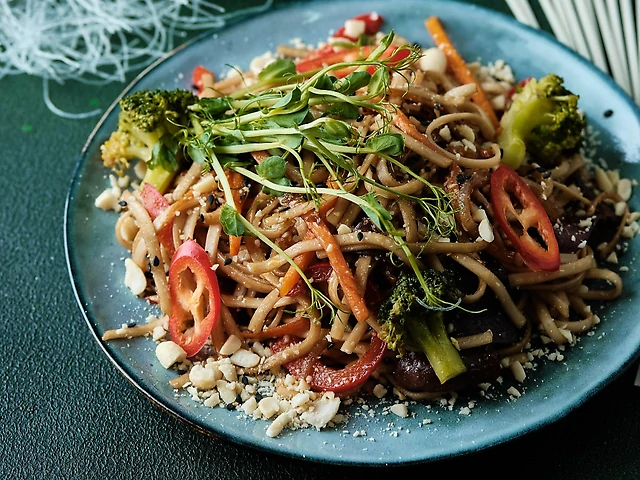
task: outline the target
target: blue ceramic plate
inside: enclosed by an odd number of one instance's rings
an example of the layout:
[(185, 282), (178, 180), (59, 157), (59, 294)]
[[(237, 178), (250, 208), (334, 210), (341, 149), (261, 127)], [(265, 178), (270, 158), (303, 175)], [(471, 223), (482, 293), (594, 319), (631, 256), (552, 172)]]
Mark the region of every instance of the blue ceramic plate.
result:
[[(349, 424), (334, 430), (287, 432), (273, 439), (264, 435), (268, 423), (241, 418), (237, 412), (197, 405), (186, 395), (177, 395), (167, 383), (175, 374), (160, 367), (154, 355), (154, 342), (146, 339), (105, 343), (100, 340), (102, 333), (132, 319), (145, 318), (147, 305), (133, 296), (123, 284), (123, 249), (113, 237), (116, 214), (103, 212), (93, 206), (94, 199), (109, 183), (99, 158), (99, 146), (117, 125), (117, 112), (112, 108), (98, 124), (82, 153), (68, 198), (66, 222), (66, 240), (70, 273), (82, 311), (98, 343), (120, 372), (151, 400), (199, 430), (245, 445), (284, 455), (338, 464), (396, 464), (426, 461), (458, 455), (496, 445), (552, 423), (587, 400), (631, 363), (640, 346), (640, 323), (637, 310), (639, 274), (635, 271), (622, 273), (626, 288), (621, 298), (597, 311), (602, 319), (593, 336), (583, 336), (577, 347), (567, 350), (563, 361), (543, 364), (519, 387), (525, 394), (516, 401), (498, 392), (493, 399), (479, 399), (469, 415), (462, 415), (460, 410), (469, 400), (460, 401), (451, 409), (439, 406), (409, 405), (411, 416), (403, 419), (392, 414), (383, 415), (384, 402), (370, 400), (371, 412), (354, 406)], [(326, 39), (329, 31), (351, 16), (375, 10), (387, 19), (386, 27), (415, 42), (432, 46), (422, 19), (438, 14), (452, 39), (467, 61), (505, 59), (519, 78), (555, 72), (565, 77), (568, 87), (581, 95), (581, 104), (601, 142), (597, 154), (630, 178), (640, 178), (640, 112), (610, 79), (546, 35), (522, 26), (508, 17), (472, 5), (447, 1), (413, 1), (341, 1), (298, 4), (254, 18), (200, 38), (149, 69), (130, 88), (188, 88), (191, 69), (201, 63), (220, 73), (229, 64), (247, 68), (250, 59), (296, 37), (312, 44)], [(634, 240), (622, 263), (631, 265), (640, 249)], [(609, 118), (602, 114), (608, 109), (614, 112)], [(355, 431), (367, 434), (354, 436)]]

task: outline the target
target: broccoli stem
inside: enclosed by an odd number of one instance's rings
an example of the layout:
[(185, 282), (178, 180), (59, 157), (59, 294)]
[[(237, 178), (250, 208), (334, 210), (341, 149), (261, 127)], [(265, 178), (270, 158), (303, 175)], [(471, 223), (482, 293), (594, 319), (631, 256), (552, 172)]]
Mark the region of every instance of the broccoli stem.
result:
[(161, 194), (165, 193), (175, 176), (177, 172), (169, 172), (160, 165), (158, 165), (153, 169), (148, 168), (144, 176), (142, 184), (147, 183), (151, 185), (157, 189)]
[(466, 367), (461, 358), (458, 351), (451, 342), (445, 328), (442, 311), (426, 311), (426, 319), (407, 318), (405, 326), (414, 341), (420, 344), (423, 351), (427, 357), (434, 371), (441, 383), (445, 383), (448, 380), (466, 371)]

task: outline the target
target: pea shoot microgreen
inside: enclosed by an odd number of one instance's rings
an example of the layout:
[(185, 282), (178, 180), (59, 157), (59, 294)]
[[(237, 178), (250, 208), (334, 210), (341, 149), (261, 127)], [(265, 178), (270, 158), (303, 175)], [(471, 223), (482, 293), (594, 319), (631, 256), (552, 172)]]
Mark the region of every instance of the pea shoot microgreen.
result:
[[(254, 235), (288, 261), (297, 271), (310, 289), (313, 309), (321, 310), (327, 307), (334, 313), (336, 308), (324, 294), (315, 288), (291, 258), (238, 212), (224, 170), (231, 169), (263, 187), (263, 192), (271, 195), (294, 194), (319, 205), (321, 196), (339, 196), (358, 206), (381, 231), (390, 235), (403, 253), (427, 294), (429, 290), (421, 273), (419, 260), (404, 239), (405, 234), (394, 225), (392, 215), (380, 202), (374, 190), (386, 191), (416, 204), (423, 215), (421, 219), (430, 230), (446, 237), (454, 232), (453, 209), (445, 192), (405, 165), (398, 158), (405, 150), (403, 136), (388, 132), (394, 107), (384, 99), (390, 83), (390, 71), (401, 71), (419, 59), (420, 49), (406, 44), (394, 51), (407, 50), (402, 59), (391, 64), (382, 54), (391, 47), (395, 35), (391, 31), (366, 58), (327, 66), (316, 71), (297, 73), (295, 64), (289, 60), (276, 60), (263, 69), (254, 82), (228, 96), (202, 99), (191, 108), (191, 126), (183, 130), (181, 140), (188, 156), (207, 170), (213, 170), (227, 202), (221, 209), (220, 221), (226, 233), (233, 236)], [(431, 196), (421, 197), (396, 191), (359, 171), (353, 157), (371, 154), (384, 158), (396, 171), (422, 182)], [(302, 154), (305, 150), (313, 153), (317, 166), (326, 167), (333, 188), (317, 185), (312, 181), (310, 169), (304, 166)], [(379, 115), (379, 130), (363, 136), (352, 123), (366, 111)], [(173, 145), (165, 145), (156, 160), (170, 166), (177, 150)], [(300, 169), (302, 183), (294, 185), (286, 175), (288, 161), (293, 161)], [(242, 160), (242, 154), (266, 150), (271, 155), (258, 163)], [(363, 182), (371, 187), (369, 193), (357, 196), (356, 191)], [(334, 74), (348, 69), (352, 71), (340, 78)]]

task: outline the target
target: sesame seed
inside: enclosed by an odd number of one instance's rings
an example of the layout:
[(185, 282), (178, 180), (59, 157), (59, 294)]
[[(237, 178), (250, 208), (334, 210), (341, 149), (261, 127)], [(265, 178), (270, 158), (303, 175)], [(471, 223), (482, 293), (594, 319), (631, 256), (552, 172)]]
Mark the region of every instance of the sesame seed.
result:
[(122, 200), (118, 202), (118, 205), (122, 206), (120, 207), (125, 207), (127, 206), (127, 202), (123, 200)]
[(612, 116), (614, 112), (612, 111), (614, 110), (609, 109), (604, 112), (604, 117), (608, 118)]
[(154, 256), (153, 261), (153, 266), (155, 267), (159, 266), (160, 262), (159, 258), (156, 256)]
[(357, 237), (358, 241), (362, 241), (364, 237), (363, 233), (361, 232), (357, 232)]
[(227, 266), (231, 264), (232, 263), (232, 259), (228, 257), (224, 260), (224, 265)]

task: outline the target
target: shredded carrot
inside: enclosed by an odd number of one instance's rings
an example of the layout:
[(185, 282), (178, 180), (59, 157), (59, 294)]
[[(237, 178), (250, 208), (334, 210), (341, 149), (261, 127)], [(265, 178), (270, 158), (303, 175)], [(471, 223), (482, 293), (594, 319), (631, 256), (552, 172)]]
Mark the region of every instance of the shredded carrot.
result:
[(347, 263), (343, 255), (339, 245), (325, 222), (317, 213), (313, 212), (309, 214), (305, 215), (305, 220), (310, 231), (320, 242), (336, 275), (344, 293), (347, 302), (351, 308), (352, 312), (358, 321), (363, 322), (369, 318), (369, 312), (364, 299), (359, 291), (352, 272)]
[[(279, 290), (281, 298), (287, 295), (296, 284), (300, 278), (298, 271), (292, 266), (290, 266), (281, 281)], [(303, 271), (310, 265), (315, 255), (315, 252), (306, 252), (297, 256), (293, 259), (297, 266)], [(308, 231), (303, 240), (310, 240), (315, 237)]]
[[(298, 271), (292, 266), (290, 266), (281, 281), (279, 290), (281, 298), (287, 295), (296, 284), (300, 278)], [(311, 251), (300, 254), (293, 259), (297, 266), (304, 272), (314, 259), (315, 252)], [(332, 197), (322, 204), (319, 209), (319, 214), (321, 218), (324, 218), (329, 210), (334, 207), (338, 197)], [(311, 240), (316, 237), (308, 230), (303, 240)]]
[(425, 26), (431, 35), (436, 45), (446, 56), (449, 67), (452, 71), (457, 79), (462, 84), (474, 83), (477, 87), (477, 91), (472, 97), (473, 101), (486, 112), (495, 128), (499, 127), (499, 121), (491, 104), (487, 98), (480, 84), (473, 74), (460, 54), (455, 48), (453, 44), (447, 35), (441, 23), (437, 17), (433, 16), (425, 20)]
[[(230, 185), (235, 205), (238, 211), (241, 212), (245, 200), (247, 196), (246, 194), (243, 195), (242, 191), (244, 184), (244, 177), (240, 174), (232, 170), (226, 170), (226, 175)], [(230, 236), (229, 239), (230, 256), (238, 255), (243, 237), (237, 236)]]
[(241, 332), (243, 338), (250, 338), (260, 340), (279, 337), (286, 335), (299, 335), (309, 330), (309, 319), (305, 317), (298, 317), (290, 322), (256, 332)]

